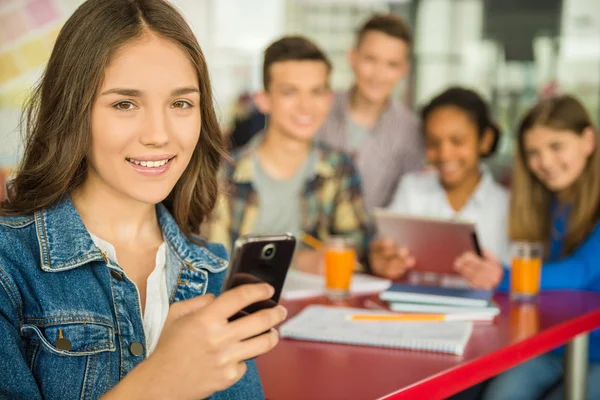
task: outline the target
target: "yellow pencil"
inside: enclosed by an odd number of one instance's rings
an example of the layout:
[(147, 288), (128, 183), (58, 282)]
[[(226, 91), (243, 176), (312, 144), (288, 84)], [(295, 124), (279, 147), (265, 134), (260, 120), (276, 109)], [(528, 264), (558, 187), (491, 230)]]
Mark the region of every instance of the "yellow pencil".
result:
[(302, 238), (301, 240), (307, 245), (313, 248), (313, 249), (317, 249), (321, 248), (324, 244), (323, 242), (316, 238), (306, 233), (303, 233)]
[(438, 314), (416, 314), (359, 314), (349, 315), (346, 319), (353, 321), (416, 321), (426, 322), (431, 321), (464, 321), (487, 320), (495, 318), (489, 314), (475, 313)]

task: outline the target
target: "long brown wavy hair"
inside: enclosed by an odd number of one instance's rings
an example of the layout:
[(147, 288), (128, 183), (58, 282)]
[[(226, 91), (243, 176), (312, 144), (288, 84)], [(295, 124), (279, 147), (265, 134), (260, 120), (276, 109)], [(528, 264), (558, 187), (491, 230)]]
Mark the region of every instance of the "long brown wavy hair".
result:
[[(518, 149), (515, 159), (509, 221), (509, 231), (512, 240), (524, 240), (548, 243), (551, 236), (550, 215), (552, 202), (555, 195), (543, 185), (527, 167), (524, 149), (524, 137), (529, 130), (536, 126), (542, 126), (559, 131), (568, 131), (582, 135), (587, 128), (594, 128), (591, 119), (581, 102), (571, 96), (566, 95), (542, 101), (532, 108), (521, 122), (518, 133)], [(600, 157), (596, 132), (596, 147), (590, 156), (581, 175), (570, 189), (572, 196), (572, 207), (570, 213), (568, 227), (564, 241), (563, 257), (569, 255), (582, 243), (598, 222), (600, 215)]]
[(113, 54), (125, 44), (151, 32), (179, 46), (188, 56), (197, 71), (200, 93), (201, 134), (188, 166), (164, 202), (186, 236), (198, 230), (201, 223), (214, 207), (218, 193), (217, 173), (224, 151), (223, 140), (214, 110), (208, 69), (201, 49), (192, 31), (180, 13), (165, 0), (88, 0), (75, 11), (62, 28), (40, 82), (33, 92), (24, 111), (21, 125), (25, 135), (24, 155), (14, 178), (9, 184), (8, 199), (0, 207), (0, 215), (16, 215), (29, 214), (53, 204), (82, 184), (86, 178), (88, 166), (86, 158), (91, 145), (91, 109), (103, 81), (105, 70)]

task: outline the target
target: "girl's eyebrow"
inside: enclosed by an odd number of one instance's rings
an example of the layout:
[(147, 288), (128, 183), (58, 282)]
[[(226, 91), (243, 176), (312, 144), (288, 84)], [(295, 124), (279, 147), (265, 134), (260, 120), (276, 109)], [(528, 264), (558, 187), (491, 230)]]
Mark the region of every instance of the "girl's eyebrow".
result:
[(140, 90), (124, 88), (114, 88), (105, 91), (101, 94), (102, 96), (112, 94), (117, 94), (130, 97), (139, 97), (141, 96), (141, 92)]
[[(139, 97), (142, 95), (142, 91), (136, 89), (124, 88), (113, 88), (105, 91), (101, 93), (102, 96), (112, 94), (116, 94), (124, 96), (133, 97)], [(174, 89), (171, 93), (172, 96), (178, 96), (187, 94), (192, 93), (199, 93), (199, 88), (192, 86), (187, 87), (183, 87)]]
[(183, 87), (175, 89), (171, 92), (172, 97), (173, 96), (179, 96), (192, 93), (199, 93), (199, 89), (196, 87), (191, 86), (189, 87)]

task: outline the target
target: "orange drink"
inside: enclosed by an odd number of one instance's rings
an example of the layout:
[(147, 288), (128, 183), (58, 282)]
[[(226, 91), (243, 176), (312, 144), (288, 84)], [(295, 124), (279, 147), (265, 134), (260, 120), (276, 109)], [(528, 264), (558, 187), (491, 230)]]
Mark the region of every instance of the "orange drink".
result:
[(341, 237), (332, 237), (327, 242), (325, 248), (325, 265), (326, 287), (328, 296), (333, 299), (343, 299), (349, 297), (351, 280), (356, 262), (356, 254), (353, 243), (350, 239)]
[(510, 291), (511, 299), (520, 300), (530, 300), (534, 298), (538, 295), (540, 288), (543, 250), (543, 248), (540, 243), (521, 242), (517, 242), (512, 245), (511, 251), (512, 255), (512, 260), (510, 273), (511, 277), (510, 282)]

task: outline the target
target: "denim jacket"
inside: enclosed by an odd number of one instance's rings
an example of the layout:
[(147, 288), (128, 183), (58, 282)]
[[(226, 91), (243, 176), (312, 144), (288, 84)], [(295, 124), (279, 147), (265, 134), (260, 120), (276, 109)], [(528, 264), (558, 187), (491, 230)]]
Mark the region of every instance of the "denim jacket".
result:
[[(139, 295), (136, 287), (119, 266), (107, 262), (92, 240), (70, 199), (66, 197), (53, 206), (30, 215), (15, 217), (0, 217), (0, 399), (96, 399), (113, 387), (130, 371), (146, 358), (144, 330)], [(193, 244), (182, 234), (173, 218), (163, 205), (158, 204), (157, 215), (167, 246), (166, 276), (170, 302), (182, 301), (207, 293), (219, 294), (227, 264), (227, 253), (221, 245), (211, 244), (200, 246)], [(249, 361), (247, 373), (238, 383), (226, 390), (213, 395), (210, 399), (219, 400), (264, 398), (255, 363)]]

